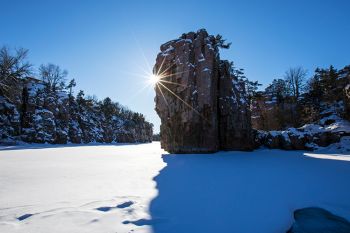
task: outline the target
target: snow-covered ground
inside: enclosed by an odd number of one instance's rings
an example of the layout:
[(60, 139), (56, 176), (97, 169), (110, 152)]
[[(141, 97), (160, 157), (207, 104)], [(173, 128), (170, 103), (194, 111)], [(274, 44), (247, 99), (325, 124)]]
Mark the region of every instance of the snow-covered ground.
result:
[(350, 157), (343, 155), (338, 156), (308, 153), (300, 151), (258, 150), (254, 152), (224, 152), (202, 155), (169, 155), (160, 149), (159, 142), (150, 144), (126, 145), (44, 146), (21, 146), (9, 148), (0, 148), (0, 232), (9, 233), (15, 232), (32, 233), (83, 233), (87, 232), (106, 233), (149, 232), (162, 233), (211, 233), (215, 232), (262, 233), (276, 233), (285, 232), (293, 222), (293, 213), (295, 209), (312, 206), (319, 206), (350, 220)]

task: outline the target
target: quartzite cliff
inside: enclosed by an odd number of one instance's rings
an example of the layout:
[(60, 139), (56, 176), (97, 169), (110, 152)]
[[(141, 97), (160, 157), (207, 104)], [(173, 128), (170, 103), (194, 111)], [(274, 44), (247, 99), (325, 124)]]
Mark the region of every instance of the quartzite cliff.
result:
[(178, 39), (167, 42), (160, 47), (161, 52), (158, 54), (153, 72), (161, 77), (155, 88), (156, 94), (155, 100), (156, 104), (156, 110), (161, 120), (161, 144), (164, 149), (172, 153), (189, 153), (212, 152), (219, 150), (248, 150), (253, 149), (251, 122), (244, 86), (233, 73), (231, 63), (220, 59), (219, 50), (221, 44), (217, 37), (209, 34), (203, 29), (196, 32), (191, 32), (184, 34)]

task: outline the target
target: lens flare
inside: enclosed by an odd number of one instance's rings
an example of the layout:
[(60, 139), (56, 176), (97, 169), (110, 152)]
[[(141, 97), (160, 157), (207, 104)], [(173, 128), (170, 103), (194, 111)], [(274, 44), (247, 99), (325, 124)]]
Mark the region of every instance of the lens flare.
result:
[(164, 58), (160, 65), (157, 69), (157, 71), (152, 70), (144, 54), (142, 49), (140, 47), (140, 51), (144, 58), (147, 66), (146, 68), (142, 67), (138, 67), (141, 69), (141, 73), (124, 72), (130, 75), (143, 78), (145, 85), (132, 95), (130, 99), (133, 99), (145, 89), (149, 90), (154, 88), (158, 89), (167, 106), (169, 104), (166, 97), (167, 95), (171, 95), (179, 100), (187, 107), (193, 110), (197, 114), (204, 120), (210, 124), (210, 122), (192, 106), (175, 93), (170, 89), (169, 90), (169, 85), (173, 85), (187, 87), (187, 86), (181, 83), (170, 81), (171, 77), (183, 74), (191, 70), (187, 70), (182, 72), (169, 72), (174, 67), (175, 63), (171, 65), (169, 65), (165, 68), (163, 67), (166, 59)]
[(149, 80), (148, 80), (150, 84), (155, 85), (161, 80), (161, 76), (153, 74), (152, 73), (149, 77)]

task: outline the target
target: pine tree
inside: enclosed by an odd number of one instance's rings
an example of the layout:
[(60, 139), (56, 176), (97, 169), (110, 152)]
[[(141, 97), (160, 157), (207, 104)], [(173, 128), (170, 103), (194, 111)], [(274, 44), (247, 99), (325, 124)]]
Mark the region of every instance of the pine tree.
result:
[(67, 84), (67, 88), (69, 91), (69, 96), (72, 96), (73, 92), (73, 89), (76, 85), (75, 79), (71, 79), (68, 85)]
[(232, 43), (226, 43), (226, 41), (227, 40), (223, 39), (222, 35), (218, 34), (219, 35), (216, 35), (215, 39), (215, 43), (217, 47), (225, 49), (229, 49)]

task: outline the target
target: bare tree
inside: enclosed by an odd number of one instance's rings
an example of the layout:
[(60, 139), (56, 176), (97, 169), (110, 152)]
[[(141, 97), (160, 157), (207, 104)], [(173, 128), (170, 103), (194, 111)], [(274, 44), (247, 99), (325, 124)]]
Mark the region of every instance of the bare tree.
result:
[(8, 47), (4, 46), (0, 50), (0, 94), (7, 95), (11, 88), (15, 88), (14, 86), (18, 83), (19, 79), (23, 78), (31, 74), (31, 64), (26, 61), (28, 50), (22, 48), (16, 49), (13, 54)]
[(58, 66), (50, 63), (45, 65), (44, 64), (39, 67), (39, 74), (42, 80), (45, 84), (47, 87), (49, 91), (53, 91), (53, 92), (59, 89), (63, 89), (65, 85), (66, 78), (68, 74), (67, 70), (63, 70)]
[(297, 101), (300, 96), (300, 95), (304, 90), (306, 80), (307, 70), (306, 70), (301, 67), (294, 67), (296, 68), (291, 68), (288, 70), (286, 72), (284, 77), (287, 83), (290, 90), (291, 94), (294, 98), (294, 101)]

